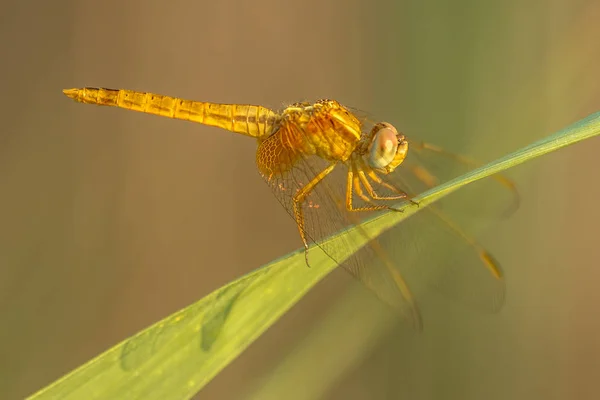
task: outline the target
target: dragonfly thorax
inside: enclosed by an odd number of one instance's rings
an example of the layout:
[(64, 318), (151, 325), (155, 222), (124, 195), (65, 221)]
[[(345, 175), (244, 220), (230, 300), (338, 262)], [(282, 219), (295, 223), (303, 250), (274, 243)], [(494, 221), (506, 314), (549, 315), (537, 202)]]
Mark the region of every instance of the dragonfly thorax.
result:
[(257, 152), (257, 164), (261, 173), (267, 176), (287, 173), (300, 159), (315, 156), (331, 163), (344, 162), (348, 160), (355, 151), (361, 139), (361, 122), (343, 106), (335, 100), (320, 100), (314, 103), (296, 103), (284, 109), (280, 114), (277, 126), (272, 135), (260, 142)]
[(346, 161), (354, 151), (361, 138), (361, 122), (343, 106), (335, 100), (319, 100), (313, 104), (305, 103), (295, 104), (285, 109), (282, 114), (280, 134), (287, 135), (291, 142), (295, 144), (295, 148), (306, 156), (315, 155), (329, 161)]

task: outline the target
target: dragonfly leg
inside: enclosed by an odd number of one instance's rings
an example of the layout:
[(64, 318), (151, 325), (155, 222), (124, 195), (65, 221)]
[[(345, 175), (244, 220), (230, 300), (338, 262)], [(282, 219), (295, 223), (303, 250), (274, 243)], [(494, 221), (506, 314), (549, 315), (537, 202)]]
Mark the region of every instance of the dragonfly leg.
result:
[[(409, 197), (406, 193), (383, 181), (371, 168), (366, 165), (362, 159), (359, 159), (360, 170), (358, 170), (358, 174), (369, 195), (375, 200), (397, 200)], [(371, 179), (380, 185), (397, 194), (396, 195), (390, 196), (379, 196), (375, 191), (370, 183), (366, 177), (365, 170)]]
[[(353, 164), (348, 170), (347, 177), (346, 200), (346, 209), (351, 212), (360, 211), (376, 211), (386, 209), (390, 207), (382, 205), (373, 204), (371, 199), (365, 195), (360, 186), (360, 182), (357, 176), (354, 175), (355, 169), (355, 165)], [(353, 195), (354, 193), (367, 203), (373, 205), (360, 207), (355, 207), (353, 204)]]
[(368, 171), (369, 177), (379, 184), (389, 189), (398, 193), (397, 195), (389, 196), (380, 196), (377, 194), (368, 180), (365, 172), (361, 170), (359, 174), (360, 179), (369, 194), (373, 199), (378, 200), (396, 200), (403, 199), (408, 197), (406, 193), (400, 192), (392, 186), (381, 180), (372, 170)]
[[(315, 187), (318, 184), (333, 170), (336, 165), (335, 163), (330, 165), (313, 178), (310, 182), (303, 186), (294, 196), (292, 200), (293, 212), (305, 250), (308, 250), (308, 242), (305, 229), (304, 213), (303, 212), (302, 206), (306, 198)], [(305, 257), (307, 257), (307, 252), (305, 252)], [(308, 258), (307, 261), (307, 266), (308, 264)]]
[[(412, 200), (406, 192), (400, 190), (384, 181), (377, 175), (375, 171), (368, 166), (360, 158), (359, 161), (361, 169), (358, 171), (358, 175), (368, 194), (374, 200), (399, 200), (404, 199), (418, 206), (418, 203)], [(379, 196), (375, 191), (368, 179), (367, 176), (380, 185), (397, 194), (392, 196)], [(389, 210), (402, 211), (400, 209), (392, 207), (388, 207)]]
[[(407, 193), (399, 190), (398, 189), (382, 180), (372, 169), (368, 169), (367, 173), (369, 177), (378, 184), (383, 186), (399, 194), (396, 196), (390, 196), (386, 198), (377, 197), (386, 200), (394, 200), (405, 199), (411, 203), (418, 206), (419, 203), (410, 198)], [(372, 189), (372, 187), (368, 181), (368, 180), (364, 173), (363, 173), (361, 177), (364, 181), (365, 186)], [(374, 191), (373, 190), (373, 195), (376, 195)]]

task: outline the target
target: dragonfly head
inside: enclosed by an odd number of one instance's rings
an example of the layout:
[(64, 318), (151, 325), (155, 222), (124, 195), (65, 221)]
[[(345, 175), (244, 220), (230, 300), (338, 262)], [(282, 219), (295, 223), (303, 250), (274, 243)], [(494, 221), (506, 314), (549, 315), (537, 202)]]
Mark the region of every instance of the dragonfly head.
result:
[(408, 151), (408, 142), (403, 134), (398, 132), (394, 126), (386, 122), (382, 122), (374, 125), (369, 136), (370, 140), (366, 154), (368, 164), (375, 169), (387, 174), (395, 170), (404, 160)]

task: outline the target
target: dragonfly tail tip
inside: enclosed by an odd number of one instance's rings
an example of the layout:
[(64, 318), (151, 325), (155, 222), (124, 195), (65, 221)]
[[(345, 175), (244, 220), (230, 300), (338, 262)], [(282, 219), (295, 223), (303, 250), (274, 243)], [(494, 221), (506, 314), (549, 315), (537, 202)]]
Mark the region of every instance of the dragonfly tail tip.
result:
[(70, 89), (63, 89), (62, 92), (68, 97), (74, 99), (76, 99), (79, 93), (79, 90), (74, 88)]

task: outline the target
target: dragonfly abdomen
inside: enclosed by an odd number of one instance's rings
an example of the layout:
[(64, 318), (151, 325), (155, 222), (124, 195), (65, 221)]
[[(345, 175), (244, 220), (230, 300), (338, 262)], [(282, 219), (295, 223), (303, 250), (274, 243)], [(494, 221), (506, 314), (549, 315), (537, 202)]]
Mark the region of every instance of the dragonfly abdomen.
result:
[(189, 100), (147, 92), (140, 92), (129, 90), (121, 90), (101, 88), (83, 88), (79, 89), (67, 89), (63, 91), (70, 98), (83, 103), (117, 107), (155, 115), (195, 122), (224, 129), (260, 139), (270, 135), (278, 121), (278, 114), (265, 107), (253, 105), (222, 104)]

